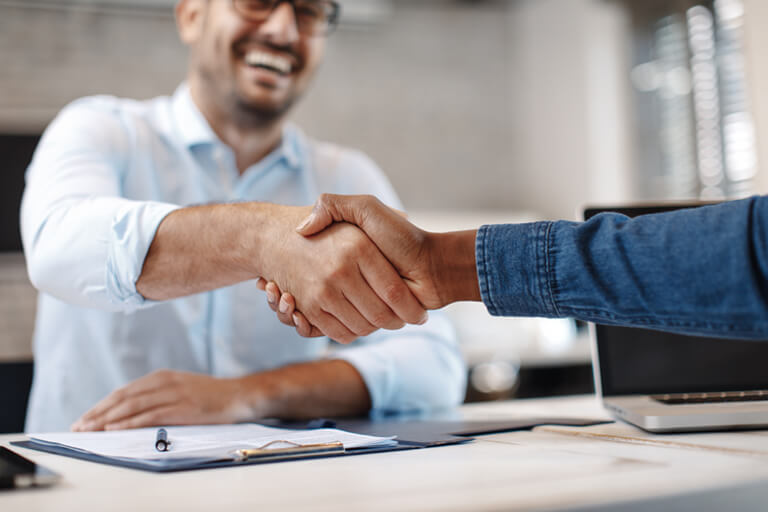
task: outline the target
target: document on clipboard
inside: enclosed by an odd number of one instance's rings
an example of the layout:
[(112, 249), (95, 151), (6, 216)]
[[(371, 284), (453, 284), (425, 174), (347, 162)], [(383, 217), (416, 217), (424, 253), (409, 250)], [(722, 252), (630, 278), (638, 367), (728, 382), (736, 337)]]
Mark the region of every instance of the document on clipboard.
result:
[(217, 425), (165, 427), (169, 449), (162, 451), (156, 450), (157, 428), (149, 428), (103, 432), (76, 432), (37, 434), (29, 434), (29, 441), (14, 443), (20, 446), (103, 463), (153, 471), (171, 471), (309, 458), (333, 456), (400, 449), (395, 437), (383, 437), (357, 434), (337, 429), (328, 428), (307, 430), (298, 430), (270, 427), (257, 424), (238, 424), (234, 425)]

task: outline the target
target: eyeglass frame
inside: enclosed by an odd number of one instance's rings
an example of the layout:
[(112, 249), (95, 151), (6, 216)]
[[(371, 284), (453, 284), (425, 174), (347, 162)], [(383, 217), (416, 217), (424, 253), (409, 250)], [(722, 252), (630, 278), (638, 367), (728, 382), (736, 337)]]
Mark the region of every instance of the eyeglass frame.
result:
[(325, 3), (330, 6), (332, 10), (327, 18), (326, 25), (324, 29), (317, 31), (312, 31), (308, 32), (302, 31), (299, 23), (294, 0), (275, 0), (269, 11), (264, 18), (259, 18), (249, 17), (246, 12), (238, 6), (242, 0), (232, 0), (232, 4), (235, 11), (242, 17), (247, 20), (254, 22), (262, 22), (269, 18), (276, 8), (282, 3), (289, 3), (293, 8), (296, 21), (296, 26), (300, 33), (312, 37), (326, 37), (334, 31), (338, 25), (341, 14), (341, 5), (335, 0), (323, 0), (317, 3)]

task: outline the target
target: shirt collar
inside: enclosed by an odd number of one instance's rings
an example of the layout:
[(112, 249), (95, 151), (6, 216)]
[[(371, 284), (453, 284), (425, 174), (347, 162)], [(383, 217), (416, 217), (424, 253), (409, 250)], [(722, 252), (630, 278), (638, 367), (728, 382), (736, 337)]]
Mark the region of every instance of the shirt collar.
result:
[[(193, 100), (188, 84), (184, 82), (177, 89), (173, 96), (172, 107), (177, 134), (188, 148), (203, 145), (212, 145), (223, 144), (211, 128), (209, 124)], [(281, 144), (265, 158), (279, 160), (282, 156), (288, 166), (298, 170), (301, 164), (302, 132), (289, 122), (284, 124)]]

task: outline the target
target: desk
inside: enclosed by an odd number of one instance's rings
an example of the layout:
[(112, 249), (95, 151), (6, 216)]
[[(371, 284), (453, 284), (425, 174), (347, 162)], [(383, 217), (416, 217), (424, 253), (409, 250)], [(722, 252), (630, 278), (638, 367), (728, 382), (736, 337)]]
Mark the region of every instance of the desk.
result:
[[(108, 466), (17, 448), (24, 455), (63, 474), (63, 481), (56, 488), (0, 493), (1, 511), (126, 511), (170, 509), (194, 511), (277, 510), (283, 511), (396, 510), (623, 510), (764, 510), (768, 499), (768, 431), (676, 436), (653, 436), (619, 423), (577, 429), (548, 427), (482, 437), (469, 444), (410, 451), (166, 474), (155, 474)], [(484, 420), (532, 416), (606, 416), (592, 396), (469, 404), (459, 410), (464, 419)], [(20, 435), (0, 436), (0, 445), (24, 437)]]

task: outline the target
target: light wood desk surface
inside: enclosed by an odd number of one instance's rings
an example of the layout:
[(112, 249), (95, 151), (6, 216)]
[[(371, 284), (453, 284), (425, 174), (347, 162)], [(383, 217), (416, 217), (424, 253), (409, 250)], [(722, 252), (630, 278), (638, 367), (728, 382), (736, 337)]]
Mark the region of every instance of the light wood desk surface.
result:
[[(51, 489), (0, 492), (0, 511), (101, 511), (186, 510), (190, 511), (293, 510), (333, 511), (346, 510), (693, 510), (768, 510), (768, 431), (653, 436), (621, 423), (582, 428), (546, 426), (527, 431), (484, 436), (469, 444), (399, 452), (164, 474), (157, 474), (102, 465), (14, 447), (20, 453), (64, 475), (61, 483)], [(458, 412), (463, 418), (480, 420), (544, 416), (606, 417), (593, 397), (527, 400), (466, 405)], [(24, 437), (20, 435), (0, 436), (1, 445)]]

